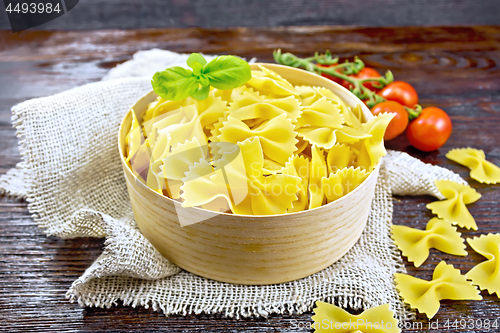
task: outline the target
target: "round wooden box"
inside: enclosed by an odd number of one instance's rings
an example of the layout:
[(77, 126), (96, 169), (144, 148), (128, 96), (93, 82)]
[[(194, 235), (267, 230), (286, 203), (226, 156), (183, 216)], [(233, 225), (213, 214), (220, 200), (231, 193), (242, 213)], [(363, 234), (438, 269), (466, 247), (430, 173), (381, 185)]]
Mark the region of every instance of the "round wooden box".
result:
[[(237, 215), (213, 212), (198, 208), (181, 208), (179, 203), (150, 189), (135, 177), (125, 161), (125, 140), (131, 121), (131, 113), (127, 112), (120, 127), (119, 134), (119, 148), (129, 194), (137, 224), (143, 234), (163, 256), (183, 269), (206, 278), (232, 283), (258, 285), (280, 283), (299, 279), (317, 272), (331, 265), (344, 255), (358, 240), (366, 224), (379, 171), (378, 166), (360, 186), (347, 195), (326, 205), (310, 210), (290, 214), (266, 216)], [(362, 105), (365, 120), (373, 116), (366, 106), (348, 90), (330, 80), (303, 70), (275, 64), (262, 64), (296, 85), (305, 85), (325, 87), (331, 90), (351, 106)], [(152, 91), (140, 99), (132, 108), (140, 118), (150, 102), (154, 101), (157, 95)], [(178, 219), (185, 221), (203, 221), (182, 227)], [(257, 69), (257, 64), (252, 64), (252, 69)]]

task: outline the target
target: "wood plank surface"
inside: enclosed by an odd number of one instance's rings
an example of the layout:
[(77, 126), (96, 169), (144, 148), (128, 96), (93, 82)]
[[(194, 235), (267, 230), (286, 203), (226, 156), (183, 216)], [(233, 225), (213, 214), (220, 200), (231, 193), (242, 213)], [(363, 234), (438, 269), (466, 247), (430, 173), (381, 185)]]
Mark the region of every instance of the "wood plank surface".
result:
[[(484, 150), (491, 161), (500, 166), (500, 27), (489, 26), (433, 28), (358, 28), (316, 27), (205, 29), (173, 29), (74, 31), (27, 31), (17, 34), (6, 31), (0, 33), (0, 173), (5, 173), (20, 160), (15, 133), (10, 124), (10, 107), (29, 98), (49, 95), (87, 83), (98, 81), (111, 67), (130, 58), (134, 52), (155, 47), (181, 52), (198, 51), (215, 54), (229, 53), (272, 62), (272, 52), (276, 47), (305, 56), (328, 48), (342, 57), (360, 56), (366, 65), (384, 71), (390, 69), (397, 79), (408, 81), (418, 90), (422, 106), (435, 105), (446, 110), (452, 118), (454, 130), (449, 142), (437, 152), (423, 153), (411, 148), (404, 136), (386, 144), (390, 148), (405, 151), (427, 162), (445, 167), (457, 172), (482, 194), (482, 199), (469, 207), (479, 226), (478, 232), (462, 230), (464, 238), (490, 232), (500, 232), (500, 185), (483, 185), (471, 180), (466, 169), (446, 159), (444, 155), (451, 148), (470, 146)], [(1, 332), (101, 331), (238, 332), (307, 332), (311, 314), (271, 316), (265, 319), (234, 319), (208, 315), (168, 317), (149, 309), (118, 306), (110, 309), (83, 308), (66, 300), (64, 295), (71, 284), (95, 260), (102, 250), (104, 240), (96, 239), (63, 240), (43, 235), (31, 218), (25, 202), (2, 196), (0, 200), (0, 307)], [(431, 323), (439, 322), (440, 330), (428, 329), (429, 322), (422, 314), (408, 332), (500, 332), (500, 328), (481, 329), (476, 324), (487, 319), (500, 325), (500, 300), (482, 291), (483, 301), (443, 301), (441, 309)], [(424, 205), (434, 200), (427, 196), (395, 198), (394, 223), (422, 228), (432, 216)], [(468, 246), (469, 257), (450, 256), (433, 250), (428, 260), (418, 269), (407, 263), (409, 274), (430, 280), (435, 265), (443, 260), (466, 272), (484, 259)], [(443, 329), (444, 322), (456, 320), (476, 320), (474, 327), (462, 329)]]
[[(500, 11), (500, 2), (496, 0), (420, 0), (416, 1), (398, 0), (319, 0), (315, 1), (301, 0), (202, 0), (174, 0), (170, 1), (160, 0), (82, 0), (71, 10), (62, 16), (38, 27), (37, 29), (87, 30), (104, 29), (174, 28), (183, 27), (217, 28), (224, 27), (263, 27), (309, 25), (394, 26), (430, 26), (457, 25), (455, 26), (497, 24)], [(0, 29), (10, 29), (7, 13), (0, 9)]]

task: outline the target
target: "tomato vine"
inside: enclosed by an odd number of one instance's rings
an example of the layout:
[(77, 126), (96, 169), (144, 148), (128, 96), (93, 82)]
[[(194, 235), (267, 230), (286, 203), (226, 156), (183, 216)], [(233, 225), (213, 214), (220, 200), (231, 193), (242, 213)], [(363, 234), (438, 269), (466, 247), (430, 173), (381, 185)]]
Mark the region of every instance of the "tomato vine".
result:
[[(313, 57), (303, 58), (298, 57), (291, 53), (282, 53), (280, 49), (276, 49), (273, 53), (274, 60), (278, 63), (292, 67), (301, 68), (319, 75), (326, 74), (349, 83), (349, 90), (366, 104), (370, 108), (387, 100), (364, 85), (364, 83), (370, 82), (373, 87), (377, 89), (381, 89), (394, 81), (394, 77), (391, 71), (386, 71), (385, 76), (365, 78), (357, 78), (352, 76), (361, 71), (365, 66), (363, 61), (357, 57), (350, 61), (346, 60), (339, 64), (339, 57), (333, 56), (329, 50), (322, 54), (316, 52)], [(417, 118), (420, 114), (422, 109), (420, 105), (417, 104), (412, 107), (404, 106), (407, 112), (410, 120)]]

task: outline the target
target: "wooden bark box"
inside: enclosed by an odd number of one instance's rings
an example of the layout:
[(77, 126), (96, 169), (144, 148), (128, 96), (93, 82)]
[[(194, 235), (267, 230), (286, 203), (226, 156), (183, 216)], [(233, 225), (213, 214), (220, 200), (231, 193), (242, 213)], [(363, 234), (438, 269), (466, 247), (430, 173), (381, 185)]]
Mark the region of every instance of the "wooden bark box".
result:
[[(125, 159), (125, 139), (131, 123), (131, 113), (127, 112), (122, 122), (118, 138), (122, 164), (137, 225), (143, 234), (163, 256), (185, 270), (204, 277), (225, 282), (257, 285), (279, 283), (300, 279), (317, 272), (331, 265), (344, 255), (358, 240), (366, 224), (379, 171), (378, 166), (361, 185), (344, 197), (315, 209), (290, 214), (261, 216), (239, 215), (214, 212), (198, 208), (182, 208), (180, 203), (151, 190), (134, 176)], [(275, 71), (294, 85), (320, 86), (331, 90), (350, 106), (362, 105), (365, 120), (372, 117), (371, 113), (361, 101), (345, 88), (325, 78), (299, 69), (273, 64), (264, 64), (268, 68)], [(140, 120), (148, 105), (158, 96), (152, 91), (144, 96), (132, 107)], [(192, 222), (201, 221), (187, 226), (180, 226), (179, 218)], [(252, 64), (252, 69), (257, 69), (256, 64)]]

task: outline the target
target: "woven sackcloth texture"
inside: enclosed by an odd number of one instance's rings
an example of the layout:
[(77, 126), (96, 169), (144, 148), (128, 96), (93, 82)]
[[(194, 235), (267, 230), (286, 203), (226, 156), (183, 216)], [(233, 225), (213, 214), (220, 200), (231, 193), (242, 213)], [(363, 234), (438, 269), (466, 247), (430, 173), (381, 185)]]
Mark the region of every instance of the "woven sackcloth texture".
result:
[(187, 56), (160, 50), (139, 52), (129, 61), (112, 70), (103, 81), (86, 85), (52, 96), (27, 101), (13, 107), (13, 124), (17, 131), (22, 161), (16, 168), (0, 178), (0, 190), (10, 195), (25, 197), (35, 220), (47, 235), (55, 235), (63, 238), (86, 237), (106, 237), (105, 247), (102, 254), (69, 289), (67, 298), (86, 306), (110, 307), (120, 301), (127, 305), (159, 308), (166, 314), (219, 313), (229, 316), (265, 316), (272, 313), (300, 313), (311, 310), (316, 300), (325, 300), (354, 309), (364, 309), (389, 302), (399, 319), (410, 319), (414, 314), (405, 308), (394, 286), (393, 274), (406, 272), (401, 257), (390, 236), (392, 213), (392, 194), (428, 194), (441, 198), (433, 183), (434, 179), (451, 179), (464, 182), (459, 176), (443, 168), (422, 163), (406, 154), (392, 151), (384, 158), (366, 229), (357, 243), (341, 260), (322, 271), (297, 281), (269, 286), (246, 286), (223, 283), (199, 277), (181, 270), (161, 256), (157, 250), (142, 236), (134, 221), (117, 148), (117, 133), (122, 116), (138, 98), (151, 89), (150, 78), (152, 73), (167, 66), (184, 64)]

